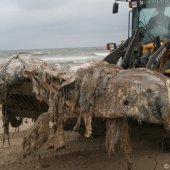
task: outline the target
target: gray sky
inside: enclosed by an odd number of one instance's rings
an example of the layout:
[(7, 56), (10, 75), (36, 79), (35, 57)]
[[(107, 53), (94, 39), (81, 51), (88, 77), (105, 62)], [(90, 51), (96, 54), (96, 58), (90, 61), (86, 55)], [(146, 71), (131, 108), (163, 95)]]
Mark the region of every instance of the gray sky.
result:
[(128, 3), (120, 3), (119, 10), (119, 14), (113, 15), (112, 10), (113, 0), (1, 0), (0, 5), (0, 50), (16, 49), (51, 48), (83, 47), (91, 47), (104, 46), (108, 42), (120, 42), (121, 39), (125, 39), (127, 36), (128, 10)]

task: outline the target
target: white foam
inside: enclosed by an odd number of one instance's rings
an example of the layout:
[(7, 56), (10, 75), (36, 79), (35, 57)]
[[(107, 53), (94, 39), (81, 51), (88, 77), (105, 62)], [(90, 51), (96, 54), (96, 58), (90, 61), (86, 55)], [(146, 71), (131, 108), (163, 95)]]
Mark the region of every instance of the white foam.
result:
[(105, 57), (110, 53), (94, 53), (94, 55), (101, 57)]
[(95, 59), (97, 57), (91, 56), (71, 56), (69, 57), (41, 57), (42, 60), (47, 61), (78, 61), (91, 59)]

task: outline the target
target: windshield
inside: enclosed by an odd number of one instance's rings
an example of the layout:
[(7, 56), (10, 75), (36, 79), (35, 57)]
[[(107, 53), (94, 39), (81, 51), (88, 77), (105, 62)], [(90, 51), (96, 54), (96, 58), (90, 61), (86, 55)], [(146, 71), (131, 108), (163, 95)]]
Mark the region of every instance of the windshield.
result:
[[(163, 1), (159, 2), (158, 0), (157, 1), (153, 0), (154, 3), (153, 4), (151, 0), (145, 0), (146, 6), (146, 8), (141, 9), (139, 13), (139, 26), (140, 26), (144, 25), (150, 32), (154, 37), (155, 37), (159, 36), (161, 40), (165, 39), (166, 38), (170, 38), (170, 6), (169, 2), (165, 2), (162, 4)], [(144, 42), (148, 42), (150, 40), (148, 35), (145, 34), (144, 41)]]

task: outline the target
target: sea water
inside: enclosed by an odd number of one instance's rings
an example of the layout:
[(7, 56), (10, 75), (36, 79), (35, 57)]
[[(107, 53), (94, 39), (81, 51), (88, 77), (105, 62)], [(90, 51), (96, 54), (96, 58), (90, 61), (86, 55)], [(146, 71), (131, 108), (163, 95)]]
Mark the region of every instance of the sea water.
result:
[(30, 50), (32, 49), (26, 50), (16, 50), (0, 51), (0, 62), (3, 62), (4, 60), (8, 60), (11, 56), (19, 54), (23, 54), (33, 56), (31, 57), (41, 59), (48, 63), (52, 63), (67, 64), (80, 64), (88, 61), (95, 60), (102, 60), (106, 55), (107, 57), (108, 52), (105, 48), (99, 47), (95, 48), (89, 47), (91, 48), (69, 48), (51, 49), (36, 49)]

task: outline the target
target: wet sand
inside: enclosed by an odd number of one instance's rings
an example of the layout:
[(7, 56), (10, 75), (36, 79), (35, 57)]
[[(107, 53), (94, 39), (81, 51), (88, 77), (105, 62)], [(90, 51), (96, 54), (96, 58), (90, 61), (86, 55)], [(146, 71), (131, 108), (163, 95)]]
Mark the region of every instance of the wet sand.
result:
[[(23, 136), (26, 134), (26, 131), (21, 131), (18, 133), (11, 133), (10, 135), (11, 147), (9, 148), (7, 144), (3, 148), (2, 143), (2, 133), (0, 136), (1, 141), (0, 144), (0, 170), (55, 170), (100, 170), (124, 170), (124, 161), (121, 153), (118, 153), (109, 159), (104, 146), (104, 136), (102, 137), (87, 139), (80, 137), (79, 133), (65, 132), (67, 144), (66, 148), (58, 150), (58, 152), (54, 152), (52, 150), (41, 148), (41, 159), (39, 159), (37, 154), (30, 156), (27, 159), (23, 158), (23, 154), (21, 145)], [(161, 131), (159, 128), (151, 127), (149, 129), (141, 128), (137, 128), (132, 134), (133, 158), (133, 170), (163, 170), (165, 165), (170, 165), (170, 152), (162, 152), (160, 147)]]

